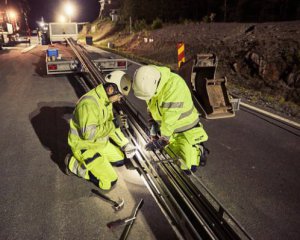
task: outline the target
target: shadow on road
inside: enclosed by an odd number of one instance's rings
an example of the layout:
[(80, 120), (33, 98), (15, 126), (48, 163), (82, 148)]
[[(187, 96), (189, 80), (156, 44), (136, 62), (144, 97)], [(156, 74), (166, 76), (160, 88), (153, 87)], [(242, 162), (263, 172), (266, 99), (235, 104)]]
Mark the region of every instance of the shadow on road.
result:
[(64, 159), (66, 155), (70, 150), (67, 143), (67, 139), (69, 128), (69, 119), (71, 118), (74, 107), (73, 103), (63, 102), (41, 102), (35, 111), (31, 113), (29, 117), (32, 125), (42, 145), (51, 152), (51, 158), (59, 167), (63, 172), (65, 167), (64, 164)]
[(42, 77), (46, 77), (47, 75), (45, 57), (42, 53), (42, 55), (38, 55), (39, 57), (39, 61), (35, 63), (32, 64), (35, 66), (35, 73)]
[(4, 54), (2, 55), (7, 54), (10, 52), (10, 51), (6, 49), (2, 49), (2, 51), (0, 48), (0, 55)]

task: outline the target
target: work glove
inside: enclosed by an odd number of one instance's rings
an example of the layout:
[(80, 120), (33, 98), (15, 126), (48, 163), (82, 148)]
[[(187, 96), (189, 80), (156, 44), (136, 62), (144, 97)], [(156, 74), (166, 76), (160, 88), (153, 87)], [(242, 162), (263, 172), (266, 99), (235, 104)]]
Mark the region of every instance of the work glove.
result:
[(203, 167), (206, 165), (209, 152), (209, 149), (206, 148), (203, 143), (201, 143), (199, 148), (200, 148), (201, 153), (200, 158), (200, 166), (204, 166)]
[(124, 152), (126, 156), (126, 158), (130, 159), (131, 158), (136, 154), (136, 147), (131, 143), (130, 143), (126, 144), (126, 145), (122, 147), (122, 149)]
[(121, 128), (122, 127), (128, 128), (129, 127), (128, 124), (127, 115), (122, 112), (124, 111), (120, 111), (120, 114), (117, 115), (115, 119), (116, 119), (116, 126)]
[(154, 140), (153, 140), (147, 144), (146, 145), (145, 147), (146, 151), (151, 151), (160, 150), (164, 148), (165, 146), (169, 144), (169, 142), (166, 138), (162, 137), (159, 138)]
[(154, 140), (158, 140), (159, 126), (156, 122), (153, 122), (150, 127), (150, 132), (149, 130), (150, 134), (150, 137), (152, 141)]

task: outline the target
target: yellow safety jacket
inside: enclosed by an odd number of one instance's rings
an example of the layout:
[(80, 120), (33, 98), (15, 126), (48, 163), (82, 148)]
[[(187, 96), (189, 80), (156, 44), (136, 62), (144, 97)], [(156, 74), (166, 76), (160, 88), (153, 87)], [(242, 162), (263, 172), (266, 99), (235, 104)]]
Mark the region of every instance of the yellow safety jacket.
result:
[(73, 117), (70, 121), (70, 129), (68, 137), (68, 142), (76, 159), (83, 162), (81, 150), (90, 150), (94, 149), (96, 151), (110, 138), (121, 147), (125, 146), (128, 142), (128, 140), (121, 131), (120, 128), (116, 128), (113, 122), (114, 116), (113, 117), (112, 104), (108, 98), (103, 85), (99, 85), (84, 95), (80, 98), (73, 113)]
[(158, 67), (154, 66), (159, 70), (161, 74), (161, 78), (158, 84), (157, 90), (154, 96), (147, 102), (148, 110), (151, 114), (153, 119), (160, 125), (160, 129), (161, 135), (169, 139), (175, 133), (179, 133), (184, 132), (198, 125), (199, 121), (199, 116), (198, 112), (193, 103), (191, 94), (184, 80), (178, 75), (171, 72), (169, 68), (165, 67)]

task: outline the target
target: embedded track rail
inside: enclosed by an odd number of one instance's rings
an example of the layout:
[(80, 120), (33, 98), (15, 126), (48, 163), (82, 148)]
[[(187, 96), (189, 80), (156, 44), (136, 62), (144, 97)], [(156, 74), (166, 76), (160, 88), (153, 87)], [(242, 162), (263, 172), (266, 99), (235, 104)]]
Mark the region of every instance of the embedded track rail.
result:
[[(165, 151), (148, 152), (144, 150), (144, 146), (148, 140), (148, 136), (145, 129), (147, 129), (145, 120), (127, 99), (123, 99), (121, 103), (116, 104), (115, 108), (119, 111), (122, 110), (128, 117), (129, 128), (123, 129), (125, 133), (135, 145), (138, 150), (136, 156), (131, 161), (133, 165), (145, 181), (146, 185), (179, 238), (181, 239), (253, 239), (245, 230), (226, 210), (200, 180), (193, 175), (190, 177), (184, 174), (176, 163), (179, 162), (175, 155), (169, 156)], [(96, 67), (91, 60), (86, 50), (72, 39), (67, 39), (69, 44), (88, 75), (86, 84), (92, 89), (105, 81), (101, 70)]]

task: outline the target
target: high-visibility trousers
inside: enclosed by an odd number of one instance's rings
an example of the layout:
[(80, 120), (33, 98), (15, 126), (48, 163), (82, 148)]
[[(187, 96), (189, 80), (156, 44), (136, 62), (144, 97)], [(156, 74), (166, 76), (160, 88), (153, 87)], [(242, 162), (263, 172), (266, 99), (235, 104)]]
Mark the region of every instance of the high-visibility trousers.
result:
[(81, 155), (80, 161), (73, 156), (70, 159), (68, 167), (72, 173), (87, 180), (91, 180), (91, 175), (96, 178), (99, 182), (98, 184), (101, 189), (105, 190), (109, 190), (113, 182), (116, 182), (118, 178), (117, 174), (110, 163), (116, 163), (124, 160), (124, 155), (120, 148), (112, 144), (112, 143), (108, 141), (104, 144), (100, 144), (99, 149), (96, 148), (90, 149), (85, 150)]
[(169, 155), (174, 158), (179, 157), (181, 162), (180, 166), (182, 170), (190, 170), (192, 166), (199, 166), (200, 162), (200, 158), (202, 153), (200, 149), (200, 143), (208, 140), (207, 132), (200, 126), (191, 129), (187, 131), (181, 133), (177, 133), (173, 134), (170, 140), (170, 143), (166, 149)]

